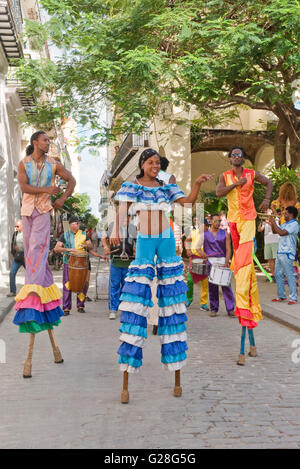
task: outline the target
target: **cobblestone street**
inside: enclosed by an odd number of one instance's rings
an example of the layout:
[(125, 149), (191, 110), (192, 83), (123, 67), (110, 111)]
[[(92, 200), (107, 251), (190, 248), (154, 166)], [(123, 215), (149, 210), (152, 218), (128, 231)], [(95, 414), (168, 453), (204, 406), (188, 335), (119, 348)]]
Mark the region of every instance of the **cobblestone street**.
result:
[(257, 358), (246, 357), (246, 366), (240, 367), (235, 364), (239, 350), (240, 328), (236, 319), (228, 318), (223, 311), (217, 318), (210, 318), (207, 313), (197, 310), (197, 298), (189, 312), (188, 332), (189, 336), (188, 364), (182, 371), (183, 396), (177, 399), (172, 395), (174, 375), (162, 369), (160, 362), (160, 345), (158, 336), (153, 336), (150, 329), (144, 356), (144, 365), (140, 374), (129, 377), (130, 402), (127, 406), (120, 403), (122, 376), (118, 370), (117, 357), (119, 319), (110, 322), (105, 301), (87, 303), (87, 314), (74, 313), (63, 319), (62, 324), (56, 331), (56, 337), (65, 361), (62, 365), (54, 364), (48, 334), (42, 333), (37, 336), (33, 359), (33, 379), (23, 380), (22, 373), (28, 338), (27, 334), (19, 334), (12, 322), (12, 310), (0, 326), (0, 338), (6, 341), (7, 363), (0, 365), (1, 386), (0, 391), (1, 412), (0, 433), (1, 448), (241, 448), (300, 448), (300, 364), (292, 363), (292, 342), (300, 336), (295, 332), (268, 319), (264, 319), (255, 331), (258, 354)]

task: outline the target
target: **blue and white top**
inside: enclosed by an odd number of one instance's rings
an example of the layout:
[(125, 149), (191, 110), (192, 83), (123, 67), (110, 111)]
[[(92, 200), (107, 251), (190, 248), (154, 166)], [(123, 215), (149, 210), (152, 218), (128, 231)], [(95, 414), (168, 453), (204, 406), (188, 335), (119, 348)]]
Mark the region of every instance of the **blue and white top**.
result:
[(169, 212), (172, 208), (172, 204), (177, 200), (185, 196), (184, 192), (179, 188), (177, 184), (168, 184), (156, 187), (151, 187), (143, 186), (139, 184), (131, 182), (124, 182), (115, 197), (115, 200), (122, 202), (130, 202), (134, 204), (134, 208), (136, 212), (144, 210), (151, 210)]
[(286, 230), (289, 234), (285, 236), (280, 236), (277, 254), (286, 254), (289, 258), (296, 259), (297, 239), (298, 234), (299, 230), (299, 225), (296, 219), (284, 223), (280, 225), (281, 230)]

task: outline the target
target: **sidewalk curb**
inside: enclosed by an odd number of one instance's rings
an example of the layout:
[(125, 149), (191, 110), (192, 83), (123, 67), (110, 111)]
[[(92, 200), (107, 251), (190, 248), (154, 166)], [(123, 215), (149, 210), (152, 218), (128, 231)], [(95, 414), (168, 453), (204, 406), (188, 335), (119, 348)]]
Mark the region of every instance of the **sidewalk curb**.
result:
[(300, 333), (300, 319), (293, 318), (289, 318), (288, 315), (284, 315), (287, 317), (282, 317), (282, 313), (269, 305), (261, 304), (262, 310), (263, 315), (268, 318), (273, 320), (283, 325)]
[(9, 312), (13, 306), (15, 302), (15, 299), (13, 298), (11, 299), (5, 299), (5, 300), (1, 302), (3, 306), (1, 307), (0, 312), (0, 325), (1, 323)]

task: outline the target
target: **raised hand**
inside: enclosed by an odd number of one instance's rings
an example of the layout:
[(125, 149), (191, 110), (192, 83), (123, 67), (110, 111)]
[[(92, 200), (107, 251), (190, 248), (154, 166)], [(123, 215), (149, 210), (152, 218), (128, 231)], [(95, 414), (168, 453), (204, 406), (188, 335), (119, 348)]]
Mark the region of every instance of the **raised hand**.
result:
[(238, 180), (235, 184), (237, 185), (235, 186), (242, 186), (247, 183), (247, 178), (245, 177), (243, 177), (239, 179)]
[(203, 183), (213, 179), (214, 178), (214, 174), (201, 174), (196, 180), (195, 182), (198, 183), (202, 184)]

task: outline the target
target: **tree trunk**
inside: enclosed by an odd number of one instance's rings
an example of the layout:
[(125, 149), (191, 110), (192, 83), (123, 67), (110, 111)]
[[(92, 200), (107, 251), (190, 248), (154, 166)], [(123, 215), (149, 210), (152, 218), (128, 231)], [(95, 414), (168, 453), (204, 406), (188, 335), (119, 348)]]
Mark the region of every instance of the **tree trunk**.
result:
[(280, 168), (281, 166), (286, 164), (286, 149), (287, 135), (284, 129), (284, 124), (280, 120), (278, 123), (275, 136), (274, 148), (274, 152), (275, 168)]
[(290, 149), (291, 163), (291, 167), (294, 169), (300, 168), (300, 125), (298, 130), (297, 128), (297, 135), (293, 136), (290, 140)]

